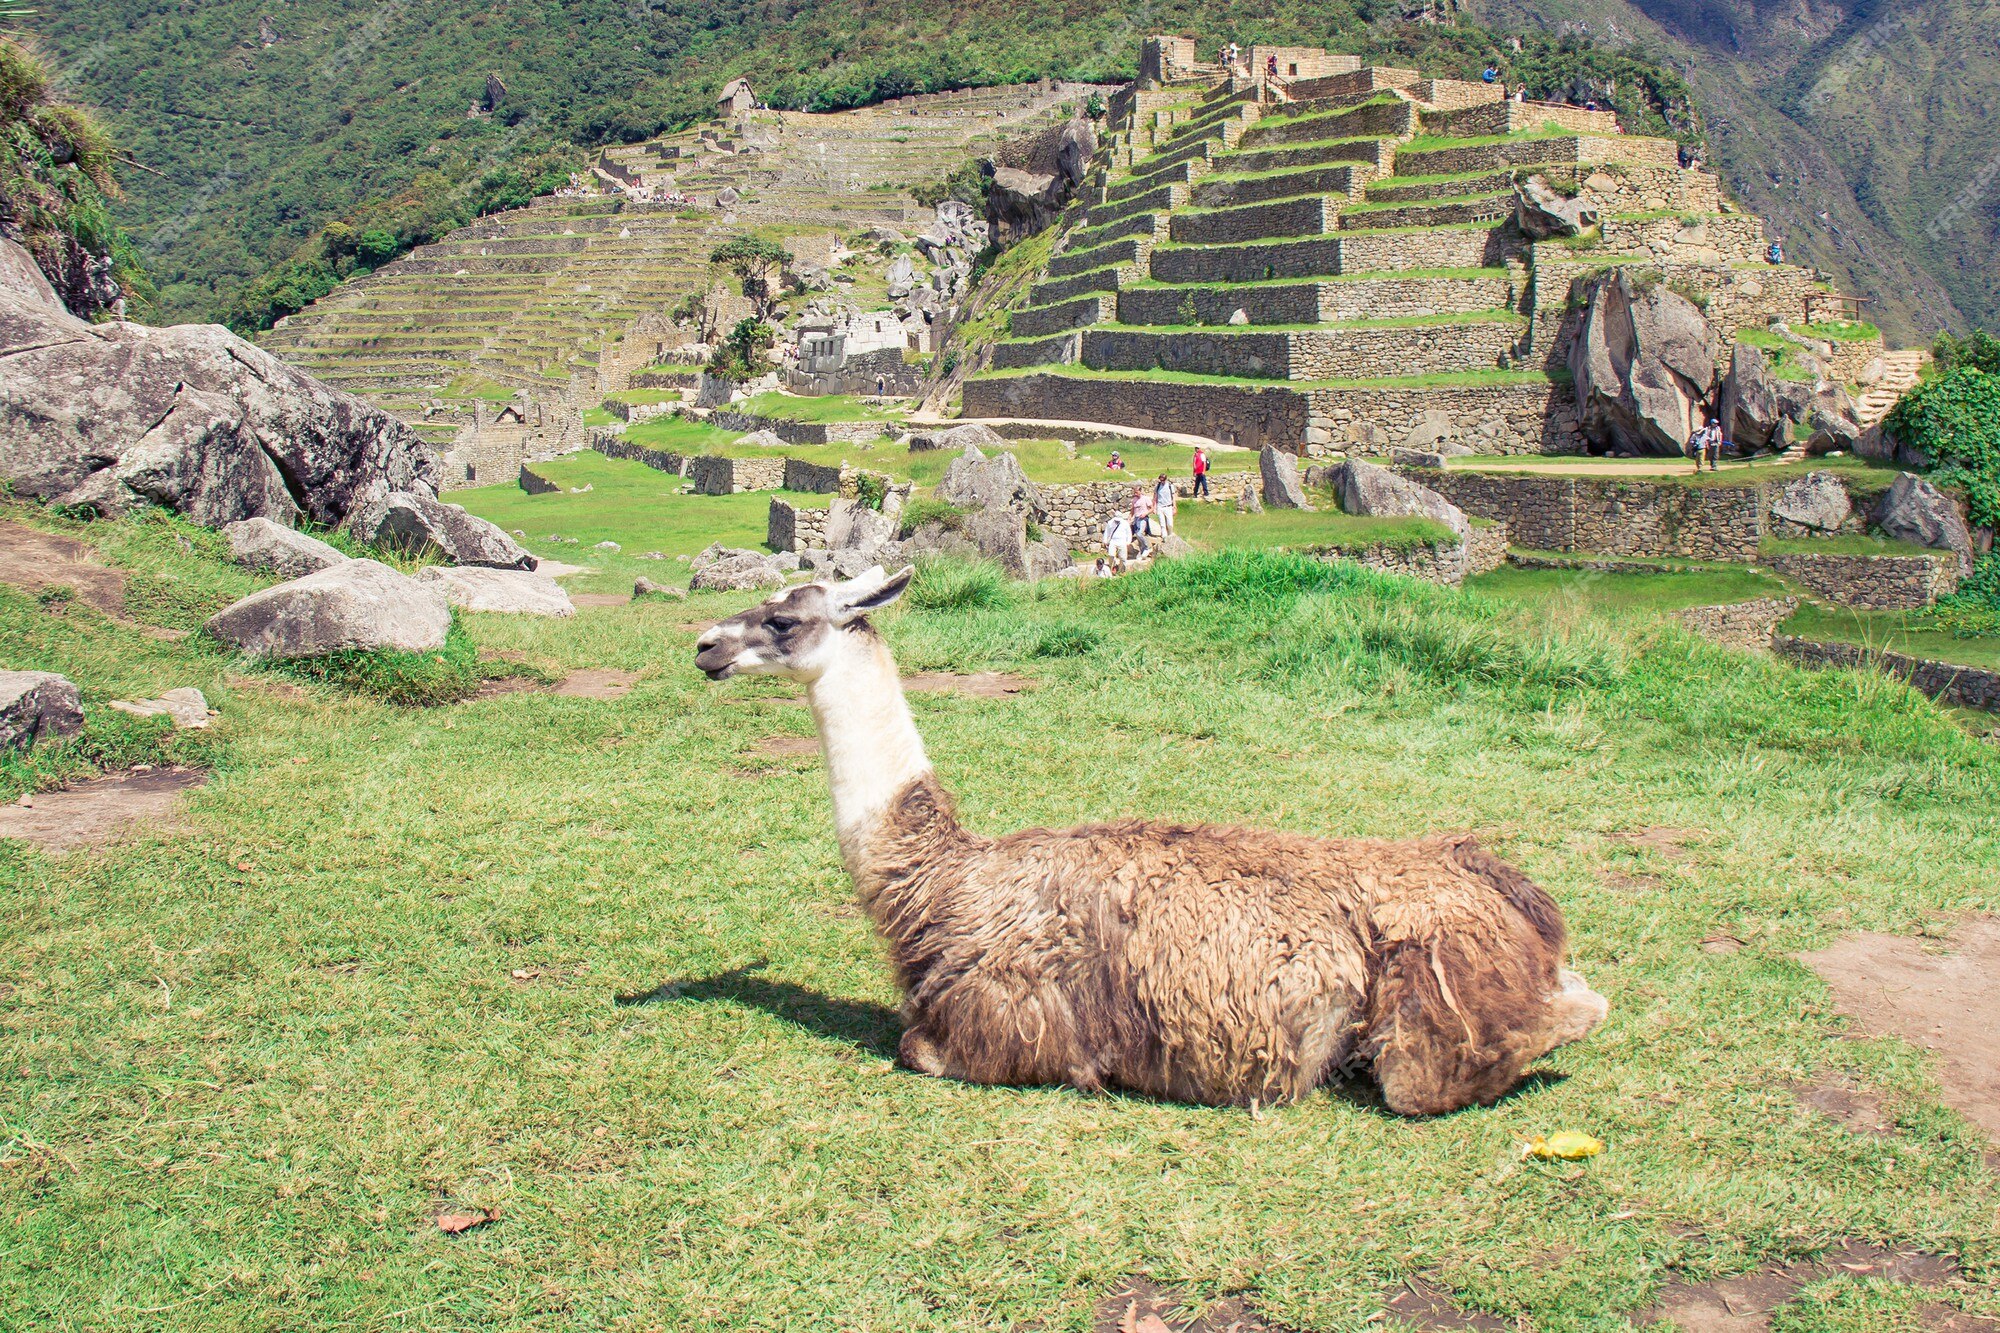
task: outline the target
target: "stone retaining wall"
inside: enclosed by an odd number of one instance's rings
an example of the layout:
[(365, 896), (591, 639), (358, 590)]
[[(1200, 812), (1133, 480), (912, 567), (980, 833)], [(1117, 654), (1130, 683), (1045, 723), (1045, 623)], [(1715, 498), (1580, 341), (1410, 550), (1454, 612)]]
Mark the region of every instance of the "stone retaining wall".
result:
[(1225, 176), (1206, 179), (1193, 190), (1190, 202), (1197, 208), (1218, 208), (1283, 198), (1303, 194), (1321, 194), (1358, 199), (1369, 176), (1358, 164), (1348, 163), (1324, 166), (1274, 176), (1238, 177)]
[(1161, 247), (1152, 253), (1149, 272), (1155, 280), (1170, 283), (1260, 282), (1281, 279), (1439, 267), (1460, 268), (1498, 267), (1521, 252), (1521, 242), (1496, 228), (1471, 228), (1408, 232), (1351, 232), (1302, 240), (1243, 244), (1214, 248)]
[(1607, 217), (1602, 224), (1603, 246), (1608, 252), (1618, 254), (1650, 253), (1666, 259), (1685, 258), (1691, 262), (1714, 262), (1718, 259), (1735, 262), (1764, 263), (1768, 244), (1763, 219), (1747, 214), (1731, 214), (1712, 217), (1698, 217), (1690, 224), (1674, 218), (1640, 220)]
[(767, 429), (789, 444), (871, 443), (894, 431), (893, 423), (841, 422), (816, 423), (769, 417), (738, 411), (718, 410), (709, 418), (710, 424), (726, 430), (736, 430), (747, 434)]
[(1615, 555), (1749, 562), (1757, 558), (1763, 531), (1764, 501), (1757, 489), (1692, 488), (1629, 480), (1602, 480), (1572, 477), (1500, 477), (1477, 473), (1405, 468), (1398, 470), (1441, 494), (1468, 513), (1505, 522), (1517, 544), (1548, 550), (1580, 550)]
[(1397, 153), (1397, 173), (1409, 175), (1459, 174), (1495, 168), (1560, 163), (1593, 165), (1613, 163), (1678, 168), (1678, 146), (1673, 140), (1640, 136), (1608, 135), (1568, 135), (1537, 139), (1528, 139), (1491, 144)]
[(1141, 271), (1135, 266), (1111, 266), (1072, 277), (1036, 283), (1031, 289), (1030, 298), (1036, 305), (1061, 304), (1093, 293), (1116, 292), (1123, 283), (1137, 277)]
[(534, 472), (527, 465), (521, 465), (517, 482), (521, 490), (530, 495), (538, 495), (559, 493), (564, 489), (556, 483)]
[(1674, 613), (1675, 619), (1692, 632), (1722, 646), (1766, 652), (1770, 651), (1777, 626), (1793, 614), (1799, 604), (1796, 597), (1754, 599), (1736, 603), (1685, 608)]
[(1500, 310), (1510, 307), (1514, 287), (1507, 277), (1484, 278), (1421, 278), (1326, 282), (1291, 282), (1252, 286), (1193, 286), (1128, 289), (1117, 296), (1117, 318), (1121, 323), (1151, 325), (1197, 323), (1224, 326), (1236, 309), (1243, 309), (1251, 324), (1310, 324), (1362, 319), (1412, 317)]
[(1050, 260), (1046, 272), (1051, 279), (1071, 278), (1100, 268), (1123, 265), (1143, 265), (1151, 247), (1146, 241), (1134, 236), (1095, 245), (1088, 249), (1064, 252)]
[(1308, 430), (1304, 438), (1307, 454), (1326, 449), (1374, 448), (1405, 435), (1429, 410), (1448, 414), (1464, 443), (1480, 454), (1566, 454), (1583, 452), (1583, 443), (1575, 421), (1572, 390), (1566, 384), (1552, 382), (1505, 385), (1411, 388), (1307, 389)]
[(964, 383), (962, 415), (969, 418), (995, 417), (1104, 422), (1200, 436), (1254, 450), (1269, 444), (1295, 453), (1306, 435), (1307, 395), (1280, 386), (1260, 387), (1131, 380), (1111, 380), (1047, 374), (971, 378)]
[[(1526, 325), (1496, 322), (1477, 322), (1458, 325), (1425, 325), (1401, 328), (1354, 328), (1267, 332), (1252, 330), (1165, 332), (1109, 327), (1083, 330), (1078, 360), (1092, 369), (1130, 371), (1158, 369), (1212, 375), (1301, 380), (1366, 378), (1492, 370), (1517, 350)], [(1034, 348), (1038, 354), (1031, 362), (1002, 362), (997, 355), (994, 364), (1045, 364), (1060, 360), (1067, 349), (1034, 344), (1000, 344), (1004, 348)]]
[(816, 548), (824, 550), (829, 509), (821, 507), (804, 507), (775, 496), (771, 499), (767, 519), (767, 544), (772, 550), (797, 552)]
[(607, 457), (638, 462), (655, 470), (675, 475), (687, 476), (688, 456), (670, 452), (647, 449), (622, 440), (606, 432), (595, 432), (591, 438), (589, 448)]
[(1506, 526), (1497, 524), (1486, 527), (1475, 527), (1459, 542), (1434, 542), (1409, 545), (1379, 543), (1355, 550), (1326, 548), (1314, 553), (1322, 560), (1351, 560), (1381, 572), (1457, 587), (1466, 579), (1498, 568), (1505, 563), (1508, 539)]
[(1271, 237), (1313, 236), (1331, 233), (1338, 229), (1342, 200), (1316, 196), (1307, 196), (1208, 211), (1184, 211), (1173, 214), (1170, 221), (1170, 239), (1176, 244), (1222, 245)]
[(1925, 607), (1955, 590), (1959, 579), (1957, 557), (1951, 554), (1886, 556), (1789, 553), (1767, 556), (1761, 563), (1837, 604), (1865, 610), (1905, 610)]
[(686, 475), (698, 495), (723, 495), (763, 490), (777, 490), (783, 487), (787, 460), (782, 457), (734, 459), (709, 455), (688, 458)]
[(993, 369), (1010, 369), (1053, 364), (1071, 364), (1078, 361), (1081, 340), (1091, 331), (1073, 330), (1048, 337), (999, 341), (991, 346), (989, 367)]
[(1108, 321), (1112, 316), (1112, 302), (1123, 298), (1094, 295), (1052, 305), (1016, 310), (1009, 316), (1009, 331), (1013, 336), (1030, 338), (1050, 335)]
[(1864, 648), (1853, 644), (1810, 640), (1780, 635), (1774, 638), (1772, 648), (1778, 655), (1798, 665), (1816, 669), (1836, 668), (1875, 669), (1903, 678), (1915, 688), (1942, 703), (2000, 713), (2000, 672)]

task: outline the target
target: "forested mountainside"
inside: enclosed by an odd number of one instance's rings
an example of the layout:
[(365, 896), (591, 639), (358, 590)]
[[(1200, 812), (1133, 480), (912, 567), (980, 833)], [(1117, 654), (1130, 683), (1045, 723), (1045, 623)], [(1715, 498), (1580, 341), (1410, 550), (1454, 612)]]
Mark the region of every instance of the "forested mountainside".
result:
[(1142, 36), (1155, 30), (1201, 34), (1204, 52), (1228, 39), (1302, 42), (1422, 63), (1438, 73), (1473, 73), (1502, 51), (1537, 87), (1555, 88), (1585, 66), (1621, 87), (1622, 111), (1643, 120), (1649, 100), (1678, 133), (1695, 133), (1685, 89), (1673, 74), (1611, 51), (1535, 42), (1518, 55), (1488, 31), (1399, 25), (1399, 0), (1281, 0), (1253, 6), (1226, 0), (1171, 0), (1138, 13), (1070, 0), (970, 0), (929, 6), (889, 0), (424, 0), (213, 0), (194, 6), (158, 0), (47, 0), (21, 21), (55, 66), (65, 95), (100, 108), (125, 150), (150, 171), (127, 170), (121, 217), (159, 288), (150, 319), (221, 319), (251, 330), (324, 294), (341, 278), (562, 181), (600, 143), (632, 141), (706, 117), (725, 79), (743, 73), (772, 105), (825, 111), (905, 93), (1051, 77), (1098, 80), (1130, 78)]
[(1643, 41), (1665, 52), (1696, 87), (1724, 173), (1751, 209), (1767, 217), (1793, 250), (1837, 275), (1848, 289), (1876, 296), (1884, 326), (1907, 337), (1945, 325), (2000, 325), (2000, 107), (2000, 0), (1469, 0), (1485, 22), (1585, 31), (1601, 42)]

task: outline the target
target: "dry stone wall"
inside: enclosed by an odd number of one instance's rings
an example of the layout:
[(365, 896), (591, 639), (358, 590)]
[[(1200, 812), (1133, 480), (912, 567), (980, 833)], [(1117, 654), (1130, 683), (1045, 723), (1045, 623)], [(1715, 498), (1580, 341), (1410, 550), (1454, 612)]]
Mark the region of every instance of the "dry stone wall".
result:
[(1405, 318), (1506, 309), (1512, 304), (1514, 286), (1509, 277), (1368, 279), (1356, 281), (1287, 282), (1250, 286), (1204, 285), (1132, 288), (1117, 295), (1117, 318), (1125, 324), (1156, 325), (1195, 323), (1225, 326), (1235, 310), (1242, 309), (1251, 324), (1305, 324), (1381, 318)]
[(787, 460), (782, 457), (736, 459), (704, 455), (688, 458), (686, 474), (696, 494), (712, 496), (783, 488)]
[(1100, 295), (1094, 295), (1053, 305), (1017, 310), (1010, 317), (1009, 331), (1013, 336), (1028, 338), (1046, 336), (1104, 322), (1111, 319), (1113, 298)]
[(2000, 672), (1969, 667), (1892, 652), (1878, 652), (1854, 644), (1818, 641), (1779, 635), (1773, 641), (1774, 652), (1794, 664), (1817, 669), (1837, 668), (1876, 669), (1902, 678), (1923, 693), (1948, 704), (2000, 713)]
[(1583, 444), (1576, 422), (1569, 386), (1554, 382), (1501, 385), (1312, 389), (1305, 391), (1309, 418), (1304, 451), (1312, 455), (1329, 448), (1371, 447), (1403, 437), (1430, 411), (1448, 415), (1462, 442), (1480, 454), (1581, 453)]
[(1410, 232), (1358, 232), (1295, 240), (1232, 245), (1220, 248), (1158, 247), (1151, 256), (1151, 277), (1166, 283), (1255, 283), (1277, 279), (1428, 268), (1495, 268), (1522, 254), (1522, 242), (1493, 227), (1469, 227)]
[(1766, 557), (1763, 562), (1776, 572), (1795, 581), (1836, 604), (1867, 610), (1903, 610), (1923, 608), (1955, 590), (1960, 579), (1956, 557), (1950, 554), (1886, 556), (1802, 553), (1784, 553)]
[(1030, 374), (973, 378), (964, 384), (962, 414), (969, 418), (1015, 418), (1112, 423), (1144, 429), (1193, 434), (1253, 450), (1268, 444), (1296, 453), (1306, 433), (1306, 395), (1280, 386), (1260, 387)]
[(1796, 597), (1750, 599), (1743, 602), (1686, 608), (1675, 613), (1675, 619), (1692, 632), (1722, 646), (1766, 652), (1770, 651), (1777, 626), (1793, 614), (1799, 604)]
[(1404, 474), (1438, 492), (1468, 513), (1505, 522), (1516, 544), (1547, 550), (1580, 550), (1615, 555), (1749, 562), (1757, 558), (1762, 535), (1765, 503), (1757, 488), (1694, 488), (1633, 481), (1566, 477), (1501, 477), (1470, 472), (1400, 469)]

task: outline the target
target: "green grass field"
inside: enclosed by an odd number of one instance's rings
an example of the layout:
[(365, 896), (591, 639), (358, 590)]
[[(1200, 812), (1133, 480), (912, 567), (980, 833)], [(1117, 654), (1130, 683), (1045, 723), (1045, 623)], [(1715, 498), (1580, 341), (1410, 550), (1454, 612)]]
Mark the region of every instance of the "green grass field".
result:
[[(691, 668), (695, 626), (747, 604), (745, 594), (589, 608), (565, 622), (467, 616), (476, 644), (551, 672), (608, 667), (637, 673), (632, 693), (609, 701), (520, 692), (439, 709), (402, 708), (245, 669), (197, 636), (173, 641), (0, 587), (6, 666), (72, 671), (91, 702), (193, 682), (222, 712), (194, 756), (215, 772), (176, 820), (117, 846), (56, 860), (0, 842), (0, 1328), (53, 1329), (953, 1330), (1090, 1328), (1092, 1306), (1139, 1273), (1203, 1302), (1236, 1292), (1295, 1329), (1373, 1329), (1384, 1292), (1420, 1275), (1464, 1306), (1534, 1330), (1618, 1330), (1673, 1277), (1737, 1272), (1849, 1236), (1957, 1254), (1972, 1283), (1950, 1303), (2000, 1314), (2000, 1186), (1980, 1135), (1940, 1102), (1930, 1056), (1898, 1040), (1855, 1038), (1798, 954), (1858, 928), (1935, 936), (1962, 912), (2000, 910), (2000, 753), (1888, 677), (1798, 671), (1583, 602), (1454, 592), (1286, 556), (1228, 550), (1102, 583), (1052, 581), (961, 610), (892, 609), (879, 624), (905, 670), (1010, 670), (1033, 684), (1012, 699), (913, 695), (918, 724), (967, 824), (983, 833), (1133, 815), (1396, 837), (1469, 828), (1549, 888), (1569, 915), (1577, 965), (1613, 1003), (1610, 1023), (1497, 1106), (1419, 1123), (1383, 1115), (1360, 1084), (1255, 1116), (1122, 1097), (960, 1086), (895, 1069), (896, 994), (840, 866), (817, 759), (769, 757), (758, 741), (810, 733), (793, 688), (770, 680), (710, 684)], [(255, 583), (183, 524), (64, 525), (143, 578), (136, 618), (183, 628)], [(1918, 1328), (1908, 1288), (1843, 1273), (1813, 1285), (1787, 1329)], [(1891, 1133), (1856, 1136), (1797, 1102), (1789, 1085), (1834, 1076), (1881, 1097)], [(1523, 1162), (1520, 1143), (1556, 1129), (1594, 1133), (1608, 1149), (1587, 1163)], [(494, 1220), (452, 1236), (435, 1219), (476, 1209)]]

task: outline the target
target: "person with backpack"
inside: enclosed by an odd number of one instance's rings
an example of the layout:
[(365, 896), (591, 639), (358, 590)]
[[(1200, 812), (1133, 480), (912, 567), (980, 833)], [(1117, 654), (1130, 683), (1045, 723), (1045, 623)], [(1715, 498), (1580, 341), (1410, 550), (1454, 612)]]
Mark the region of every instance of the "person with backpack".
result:
[(1132, 536), (1130, 517), (1122, 511), (1113, 513), (1107, 521), (1103, 530), (1102, 538), (1114, 569), (1122, 570), (1127, 562)]
[(1151, 554), (1148, 538), (1151, 533), (1155, 501), (1149, 488), (1143, 485), (1133, 487), (1131, 506), (1131, 527), (1138, 558), (1147, 559)]
[(1156, 480), (1153, 490), (1156, 517), (1161, 535), (1172, 535), (1174, 531), (1177, 496), (1174, 486), (1166, 473), (1161, 473)]
[(1192, 465), (1193, 485), (1190, 498), (1211, 498), (1209, 478), (1209, 462), (1204, 449), (1198, 445), (1194, 452)]

